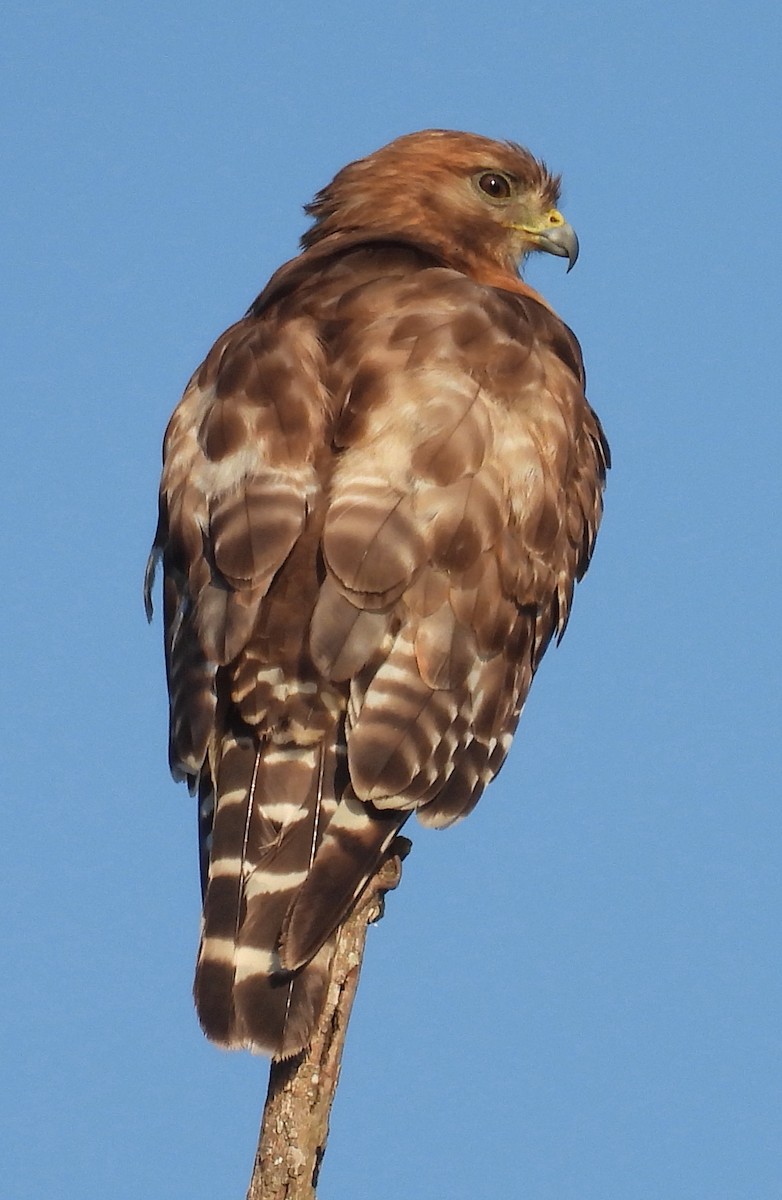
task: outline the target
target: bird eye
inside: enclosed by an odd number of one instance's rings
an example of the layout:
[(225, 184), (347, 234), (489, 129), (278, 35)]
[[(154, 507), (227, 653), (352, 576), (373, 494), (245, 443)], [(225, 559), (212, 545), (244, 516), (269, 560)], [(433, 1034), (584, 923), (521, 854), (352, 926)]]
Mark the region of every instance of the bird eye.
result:
[(495, 172), (485, 172), (478, 179), (478, 187), (489, 197), (496, 200), (503, 200), (509, 198), (511, 194), (511, 186), (509, 181), (505, 176)]

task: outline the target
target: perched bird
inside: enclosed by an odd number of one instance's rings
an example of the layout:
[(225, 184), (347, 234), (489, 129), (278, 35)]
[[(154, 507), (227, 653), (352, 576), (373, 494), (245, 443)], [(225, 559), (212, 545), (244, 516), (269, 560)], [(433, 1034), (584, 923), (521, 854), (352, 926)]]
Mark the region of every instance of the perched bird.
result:
[(575, 584), (588, 567), (601, 514), (608, 446), (584, 392), (584, 372), (577, 338), (518, 273), (528, 253), (541, 250), (576, 262), (577, 236), (558, 210), (559, 179), (521, 146), (460, 132), (430, 130), (405, 136), (342, 169), (305, 209), (312, 220), (298, 256), (277, 271), (243, 318), (222, 334), (188, 385), (165, 433), (159, 519), (145, 585), (148, 616), (156, 563), (162, 559), (171, 770), (199, 793), (204, 907), (194, 995), (202, 1028), (213, 1041), (285, 1058), (307, 1046), (320, 1010), (336, 933), (412, 811), (427, 826), (445, 827), (467, 814), (503, 763), (532, 679), (551, 637), (565, 630)]

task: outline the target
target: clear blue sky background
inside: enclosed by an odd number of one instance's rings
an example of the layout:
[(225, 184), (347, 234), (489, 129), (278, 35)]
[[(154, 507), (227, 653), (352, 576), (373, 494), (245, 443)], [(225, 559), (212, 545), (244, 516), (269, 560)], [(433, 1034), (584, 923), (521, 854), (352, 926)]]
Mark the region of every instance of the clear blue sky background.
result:
[(242, 313), (274, 267), (295, 252), (306, 200), (343, 164), (403, 132), (434, 125), (522, 140), (565, 174), (564, 210), (580, 233), (583, 257), (568, 277), (556, 259), (533, 262), (530, 276), (578, 333), (587, 359), (591, 395), (615, 450), (604, 528), (564, 644), (544, 662), (508, 766), (467, 823), (443, 835), (418, 832), (403, 882), (370, 942), (320, 1189), (321, 1200), (503, 1196), (543, 1200), (761, 1200), (782, 1195), (779, 726), (780, 464), (780, 19), (774, 3), (510, 5), (506, 0), (299, 3), (40, 3), (6, 11), (2, 55), (3, 507), (3, 829), (1, 1191), (10, 1200), (193, 1200), (244, 1196), (265, 1086), (264, 1062), (217, 1051), (202, 1041), (189, 1001), (199, 908), (192, 801), (167, 778), (160, 629), (144, 625), (140, 580), (154, 524), (161, 432), (189, 374), (224, 327)]

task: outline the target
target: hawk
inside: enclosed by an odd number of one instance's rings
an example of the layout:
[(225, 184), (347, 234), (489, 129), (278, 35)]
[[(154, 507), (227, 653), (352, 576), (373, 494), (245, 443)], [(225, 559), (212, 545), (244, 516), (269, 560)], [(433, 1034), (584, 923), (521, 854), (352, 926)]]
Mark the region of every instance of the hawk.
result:
[(304, 210), (312, 219), (298, 256), (279, 268), (243, 318), (222, 334), (190, 381), (165, 433), (158, 525), (145, 581), (148, 616), (156, 564), (162, 561), (171, 770), (199, 796), (204, 917), (193, 993), (203, 1030), (215, 1042), (286, 1058), (306, 1048), (321, 1008), (336, 934), (411, 812), (426, 826), (445, 827), (467, 815), (503, 763), (534, 674), (551, 639), (564, 633), (575, 585), (588, 567), (601, 514), (608, 449), (599, 421), (587, 402), (580, 349), (574, 334), (518, 273), (528, 253), (541, 250), (576, 262), (577, 236), (557, 208), (560, 180), (521, 146), (460, 132), (432, 130), (407, 135), (341, 170)]

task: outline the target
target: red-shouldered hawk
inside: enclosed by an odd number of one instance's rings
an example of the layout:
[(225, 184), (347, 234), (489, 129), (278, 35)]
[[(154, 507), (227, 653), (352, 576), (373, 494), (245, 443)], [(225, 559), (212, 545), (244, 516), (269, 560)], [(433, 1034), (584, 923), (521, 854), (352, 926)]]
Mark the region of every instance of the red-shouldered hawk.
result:
[(221, 336), (189, 383), (166, 431), (158, 526), (147, 576), (147, 611), (156, 562), (162, 559), (171, 769), (200, 795), (204, 912), (194, 994), (203, 1029), (216, 1042), (286, 1057), (306, 1047), (321, 1005), (336, 932), (412, 811), (426, 826), (445, 827), (468, 813), (503, 762), (535, 671), (553, 634), (563, 634), (575, 584), (587, 568), (600, 518), (608, 449), (597, 418), (586, 401), (581, 353), (574, 335), (517, 272), (528, 251), (543, 250), (576, 261), (576, 235), (556, 208), (560, 181), (522, 147), (469, 134), (436, 130), (411, 134), (344, 168), (305, 210), (313, 219), (298, 256), (278, 270), (243, 319)]

